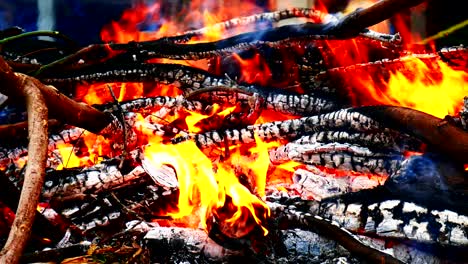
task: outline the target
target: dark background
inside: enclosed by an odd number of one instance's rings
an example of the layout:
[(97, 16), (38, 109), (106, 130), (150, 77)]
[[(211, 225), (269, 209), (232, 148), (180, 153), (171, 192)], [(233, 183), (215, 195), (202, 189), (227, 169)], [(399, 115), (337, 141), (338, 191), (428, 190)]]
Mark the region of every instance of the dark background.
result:
[[(100, 38), (99, 34), (103, 26), (109, 23), (113, 20), (119, 20), (122, 12), (138, 2), (143, 2), (150, 3), (155, 1), (129, 0), (54, 0), (56, 21), (54, 29), (63, 33), (83, 45), (100, 42)], [(461, 6), (464, 1), (450, 0), (429, 0), (427, 6), (425, 13), (425, 35), (429, 36), (433, 35), (442, 30), (468, 19), (468, 11)], [(26, 31), (30, 31), (37, 30), (37, 19), (38, 13), (37, 4), (37, 0), (0, 0), (0, 29), (16, 26), (22, 27)], [(468, 33), (468, 26), (462, 29), (452, 33), (447, 37), (437, 40), (436, 43), (439, 47), (463, 44), (467, 45)], [(162, 6), (161, 10), (165, 16), (169, 16), (176, 11), (182, 6), (191, 3), (187, 0), (158, 0)], [(320, 1), (329, 6), (329, 10), (338, 11), (342, 9), (348, 4), (350, 0), (316, 0), (316, 3)], [(247, 0), (241, 1), (225, 0), (221, 3), (227, 4), (230, 2), (242, 3), (243, 2), (253, 2), (259, 6), (263, 6), (265, 10), (274, 5), (275, 1), (261, 0)], [(207, 0), (211, 3), (221, 2), (214, 0)]]
[[(132, 0), (100, 0), (96, 1), (86, 0), (54, 0), (56, 21), (54, 30), (60, 31), (74, 40), (84, 45), (85, 44), (100, 42), (99, 34), (102, 27), (106, 24), (113, 20), (118, 20), (124, 10), (132, 7)], [(0, 29), (3, 29), (14, 26), (18, 26), (22, 28), (26, 31), (32, 31), (37, 30), (38, 9), (36, 0), (0, 0)]]

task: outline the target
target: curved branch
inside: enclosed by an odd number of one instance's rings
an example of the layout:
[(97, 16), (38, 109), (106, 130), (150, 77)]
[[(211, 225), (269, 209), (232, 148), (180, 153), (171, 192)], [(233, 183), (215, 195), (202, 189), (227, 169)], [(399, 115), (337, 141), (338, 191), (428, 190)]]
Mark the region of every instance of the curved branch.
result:
[(271, 203), (272, 213), (277, 224), (283, 228), (298, 228), (311, 231), (327, 238), (335, 241), (346, 249), (355, 256), (370, 263), (402, 264), (401, 261), (388, 254), (381, 252), (378, 250), (363, 244), (354, 236), (349, 232), (343, 229), (329, 221), (317, 216), (312, 215), (309, 213), (304, 213), (287, 208)]
[(27, 110), (28, 114), (28, 133), (30, 138), (28, 148), (28, 163), (26, 169), (24, 182), (15, 219), (11, 228), (8, 239), (3, 249), (0, 253), (0, 263), (18, 263), (24, 249), (29, 239), (34, 218), (36, 214), (36, 208), (38, 204), (45, 175), (45, 170), (47, 154), (48, 136), (47, 129), (48, 131), (48, 110), (43, 96), (40, 90), (33, 81), (23, 76), (19, 87), (20, 91), (26, 99)]
[(396, 130), (404, 132), (422, 140), (441, 153), (446, 155), (454, 160), (464, 163), (468, 163), (468, 133), (457, 127), (448, 121), (414, 109), (396, 106), (366, 106), (354, 110), (386, 126)]
[(67, 36), (57, 31), (50, 31), (44, 30), (46, 31), (36, 31), (28, 32), (20, 34), (5, 38), (0, 40), (0, 46), (15, 41), (25, 38), (39, 36), (47, 36), (55, 38), (64, 40), (66, 42), (75, 46), (77, 45), (76, 42), (71, 39)]

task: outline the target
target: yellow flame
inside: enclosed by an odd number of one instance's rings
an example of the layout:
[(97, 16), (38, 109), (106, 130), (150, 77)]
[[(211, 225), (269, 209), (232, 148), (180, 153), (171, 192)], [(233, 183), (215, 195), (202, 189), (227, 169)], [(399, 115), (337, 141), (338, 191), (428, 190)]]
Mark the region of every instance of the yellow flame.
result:
[(461, 105), (463, 98), (468, 92), (468, 73), (452, 69), (442, 61), (437, 61), (437, 65), (442, 75), (437, 78), (434, 78), (432, 69), (419, 59), (415, 59), (410, 61), (409, 67), (414, 70), (415, 76), (413, 80), (408, 78), (399, 71), (391, 75), (388, 84), (387, 96), (392, 100), (394, 100), (402, 106), (410, 107), (433, 115), (442, 118), (448, 115), (455, 115)]
[[(239, 181), (235, 173), (230, 164), (219, 163), (215, 169), (210, 159), (191, 141), (187, 141), (176, 145), (168, 145), (160, 144), (147, 146), (144, 151), (146, 159), (150, 162), (157, 168), (165, 164), (169, 164), (174, 167), (178, 178), (179, 188), (178, 210), (167, 214), (175, 218), (180, 218), (194, 214), (198, 214), (201, 224), (205, 228), (208, 214), (219, 208), (222, 208), (225, 204), (227, 196), (231, 197), (233, 205), (238, 208), (230, 219), (222, 219), (227, 223), (235, 224), (240, 219), (245, 219), (243, 208), (247, 210), (264, 231), (265, 236), (268, 230), (262, 226), (262, 220), (269, 215), (269, 208), (258, 197), (254, 195), (244, 186)], [(263, 207), (267, 215), (257, 216), (255, 208), (260, 206)], [(266, 169), (262, 169), (264, 176), (266, 175)], [(266, 164), (268, 169), (269, 160)]]
[(62, 163), (58, 165), (57, 170), (60, 170), (66, 168), (72, 168), (82, 166), (84, 161), (82, 163), (82, 160), (78, 157), (75, 154), (73, 145), (66, 143), (59, 143), (57, 146), (57, 150), (58, 150), (62, 159)]
[(198, 133), (202, 131), (201, 130), (200, 128), (195, 125), (202, 120), (214, 115), (216, 115), (224, 118), (225, 117), (232, 112), (235, 108), (235, 106), (229, 107), (228, 107), (220, 112), (216, 112), (221, 108), (218, 104), (213, 104), (212, 114), (208, 115), (197, 113), (198, 112), (189, 111), (190, 115), (186, 117), (186, 119), (185, 120), (190, 132), (194, 133)]

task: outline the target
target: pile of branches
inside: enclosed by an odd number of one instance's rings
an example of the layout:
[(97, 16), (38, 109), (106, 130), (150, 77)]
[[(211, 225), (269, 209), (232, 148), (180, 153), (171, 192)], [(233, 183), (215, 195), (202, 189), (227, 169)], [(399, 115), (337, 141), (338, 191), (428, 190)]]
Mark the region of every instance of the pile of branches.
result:
[[(272, 23), (292, 17), (305, 17), (313, 21), (304, 24), (283, 26), (237, 35), (215, 42), (187, 44), (190, 39), (204, 34), (208, 29), (193, 30), (177, 36), (142, 42), (97, 44), (82, 48), (74, 46), (67, 38), (56, 32), (22, 32), (14, 29), (2, 31), (0, 69), (0, 92), (8, 97), (7, 106), (26, 105), (27, 122), (4, 125), (0, 129), (6, 154), (1, 161), (10, 161), (27, 152), (28, 158), (26, 167), (12, 165), (2, 178), (9, 193), (18, 197), (1, 197), (10, 208), (17, 208), (10, 234), (0, 255), (2, 263), (17, 263), (25, 249), (35, 219), (46, 225), (48, 220), (36, 211), (39, 200), (46, 198), (63, 216), (70, 207), (63, 206), (68, 200), (89, 202), (87, 195), (111, 190), (105, 217), (109, 221), (120, 216), (112, 209), (118, 204), (142, 223), (154, 216), (148, 203), (165, 195), (174, 188), (166, 173), (150, 177), (164, 187), (157, 190), (126, 189), (122, 186), (142, 186), (149, 181), (140, 158), (138, 140), (133, 132), (136, 125), (134, 113), (151, 113), (154, 109), (163, 107), (203, 112), (212, 102), (233, 103), (237, 109), (216, 127), (207, 126), (199, 133), (173, 137), (178, 131), (176, 126), (163, 126), (155, 120), (151, 128), (154, 133), (166, 137), (174, 145), (191, 139), (211, 156), (210, 148), (255, 142), (255, 137), (268, 140), (284, 139), (289, 143), (270, 152), (272, 163), (292, 160), (311, 165), (319, 165), (392, 177), (380, 190), (373, 189), (373, 197), (386, 192), (388, 199), (401, 196), (417, 181), (429, 188), (419, 188), (407, 202), (424, 201), (437, 210), (448, 209), (467, 214), (461, 209), (459, 197), (465, 197), (464, 190), (450, 187), (433, 188), (437, 181), (445, 182), (436, 186), (453, 186), (465, 181), (463, 165), (468, 163), (467, 109), (459, 115), (445, 120), (408, 108), (385, 106), (350, 107), (355, 103), (343, 85), (347, 76), (364, 71), (382, 73), (406, 70), (404, 57), (413, 56), (429, 62), (442, 59), (456, 68), (467, 70), (468, 52), (463, 46), (446, 49), (436, 53), (411, 53), (403, 47), (398, 36), (376, 33), (365, 28), (384, 20), (399, 10), (422, 3), (422, 1), (381, 1), (369, 9), (358, 11), (341, 19), (309, 9), (296, 9), (260, 14), (221, 23), (214, 26), (227, 29), (261, 21)], [(334, 220), (349, 230), (361, 230), (335, 218), (341, 214), (348, 215), (348, 208), (331, 210), (331, 205), (338, 200), (350, 205), (366, 196), (341, 196), (312, 205), (308, 200), (280, 199), (273, 195), (270, 200), (276, 221), (271, 226), (307, 229), (335, 240), (357, 257), (372, 261), (399, 262), (396, 258), (362, 244), (352, 235), (332, 224)], [(142, 98), (125, 102), (92, 106), (75, 101), (73, 91), (76, 84), (110, 83), (112, 82), (155, 82), (175, 85), (184, 92), (184, 96)], [(96, 167), (76, 171), (50, 172), (50, 150), (56, 148), (57, 141), (72, 142), (85, 130), (113, 141), (115, 155)], [(403, 163), (403, 151), (420, 151), (427, 147), (429, 155), (444, 156), (440, 171), (458, 172), (448, 175), (429, 177), (423, 171), (409, 178), (406, 167), (419, 161)], [(372, 58), (357, 65), (341, 65), (335, 58), (326, 41), (354, 40), (371, 50)], [(273, 72), (269, 83), (242, 80), (235, 56), (250, 57), (256, 54), (269, 58), (268, 63)], [(36, 35), (48, 35), (63, 40), (66, 46), (58, 46), (57, 42), (47, 43), (47, 49), (18, 54), (11, 44)], [(435, 238), (436, 243), (466, 245), (466, 224), (450, 221), (451, 230), (439, 228), (438, 233), (447, 239)], [(271, 109), (298, 118), (261, 124), (254, 124), (262, 109)], [(159, 58), (175, 60), (208, 60), (211, 68), (207, 70), (176, 64), (150, 62)], [(385, 217), (390, 205), (372, 199), (360, 209), (367, 214), (376, 210)], [(60, 258), (53, 254), (71, 255), (89, 250), (89, 245), (79, 245), (65, 248), (75, 253), (66, 253), (60, 250), (40, 254), (50, 259)], [(81, 232), (89, 227), (86, 217), (92, 217), (94, 204), (67, 219), (82, 221)], [(254, 244), (255, 252), (244, 253), (250, 257), (270, 256), (265, 248)], [(149, 227), (112, 235), (114, 240), (120, 237), (145, 233)], [(129, 207), (120, 197), (137, 196), (136, 200), (147, 202)], [(18, 145), (7, 141), (22, 139), (29, 137), (27, 150), (19, 150)], [(284, 52), (294, 55), (288, 71), (284, 67)], [(403, 232), (405, 239), (422, 240), (415, 232)], [(57, 230), (57, 237), (80, 233), (73, 229), (66, 231)], [(218, 237), (218, 242), (228, 247), (231, 242), (219, 237), (219, 232), (209, 237)], [(462, 229), (461, 243), (450, 231)], [(442, 197), (435, 206), (429, 200), (434, 194)], [(139, 247), (128, 248), (129, 255), (136, 257)], [(222, 257), (240, 257), (235, 253), (223, 251)], [(409, 228), (418, 230), (418, 225), (407, 218)], [(367, 219), (358, 218), (358, 227), (366, 226)], [(398, 203), (399, 207), (392, 203), (404, 215), (404, 203)], [(233, 244), (253, 246), (240, 239)], [(368, 233), (386, 233), (369, 228)], [(150, 245), (153, 239), (148, 235), (145, 240)], [(294, 52), (298, 47), (303, 47), (300, 53)], [(280, 235), (272, 241), (281, 241)], [(28, 256), (37, 261), (38, 256)], [(199, 240), (207, 240), (198, 234)]]

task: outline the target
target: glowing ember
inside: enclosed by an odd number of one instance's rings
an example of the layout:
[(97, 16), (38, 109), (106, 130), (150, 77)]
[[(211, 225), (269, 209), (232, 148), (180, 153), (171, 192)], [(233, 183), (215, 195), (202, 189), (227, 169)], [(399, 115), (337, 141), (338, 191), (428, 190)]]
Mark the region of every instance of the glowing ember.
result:
[(189, 111), (190, 114), (187, 116), (185, 120), (190, 132), (195, 133), (201, 132), (201, 128), (197, 126), (199, 122), (212, 116), (216, 115), (221, 118), (225, 117), (232, 112), (235, 108), (235, 106), (229, 107), (221, 111), (219, 111), (221, 107), (217, 104), (213, 105), (212, 113), (211, 115), (207, 115), (201, 114), (194, 112)]
[(57, 145), (57, 148), (62, 158), (62, 163), (61, 165), (60, 163), (56, 170), (60, 170), (64, 168), (72, 168), (79, 167), (87, 165), (89, 165), (88, 160), (87, 158), (80, 158), (76, 156), (75, 151), (76, 150), (73, 145), (69, 144), (62, 143)]

